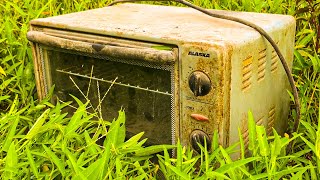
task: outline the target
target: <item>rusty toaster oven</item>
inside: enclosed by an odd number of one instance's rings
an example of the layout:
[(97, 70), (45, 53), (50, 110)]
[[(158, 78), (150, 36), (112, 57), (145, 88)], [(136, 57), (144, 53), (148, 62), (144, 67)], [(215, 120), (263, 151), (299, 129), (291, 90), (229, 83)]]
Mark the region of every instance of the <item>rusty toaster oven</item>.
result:
[[(246, 142), (248, 141), (247, 122), (247, 114), (250, 109), (253, 113), (257, 124), (266, 126), (267, 132), (271, 133), (273, 127), (281, 133), (286, 129), (289, 101), (287, 77), (272, 47), (259, 33), (247, 26), (234, 22), (210, 17), (190, 8), (134, 4), (127, 3), (119, 5), (35, 20), (31, 21), (31, 28), (27, 35), (32, 44), (38, 95), (42, 99), (48, 92), (50, 87), (55, 85), (54, 100), (63, 102), (73, 100), (68, 94), (72, 94), (85, 101), (89, 99), (94, 108), (101, 107), (103, 118), (107, 120), (113, 119), (121, 108), (125, 109), (127, 116), (126, 125), (128, 134), (134, 134), (143, 131), (151, 143), (158, 144), (172, 144), (179, 138), (184, 145), (194, 145), (198, 142), (203, 143), (204, 139), (210, 140), (214, 131), (218, 130), (220, 143), (225, 146), (238, 141), (238, 128), (240, 127)], [(211, 10), (214, 12), (242, 18), (255, 23), (268, 32), (278, 45), (291, 68), (293, 56), (295, 21), (291, 16)]]

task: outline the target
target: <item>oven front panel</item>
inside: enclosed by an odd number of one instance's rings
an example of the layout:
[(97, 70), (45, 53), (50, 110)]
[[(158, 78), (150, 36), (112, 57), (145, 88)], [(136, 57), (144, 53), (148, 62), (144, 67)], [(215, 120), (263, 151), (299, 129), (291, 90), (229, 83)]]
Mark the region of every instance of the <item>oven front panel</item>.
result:
[[(126, 113), (126, 130), (129, 137), (143, 131), (150, 144), (171, 144), (174, 140), (175, 135), (174, 128), (175, 126), (173, 105), (174, 101), (173, 66), (167, 65), (155, 64), (139, 60), (119, 59), (109, 57), (62, 50), (42, 47), (40, 51), (43, 64), (43, 75), (46, 80), (46, 90), (55, 84), (55, 91), (54, 100), (63, 102), (74, 101), (70, 94), (85, 102), (90, 99), (88, 111), (101, 117), (100, 111), (103, 119), (110, 121), (116, 118), (120, 109), (124, 109)], [(67, 107), (67, 112), (73, 112), (75, 108)], [(75, 102), (71, 106), (77, 106)]]

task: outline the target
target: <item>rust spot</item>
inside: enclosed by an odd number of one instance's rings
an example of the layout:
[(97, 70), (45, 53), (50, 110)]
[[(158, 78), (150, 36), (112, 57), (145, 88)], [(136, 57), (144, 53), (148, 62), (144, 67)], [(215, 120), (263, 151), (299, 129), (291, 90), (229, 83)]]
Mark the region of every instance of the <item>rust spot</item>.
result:
[[(124, 33), (122, 31), (118, 31), (117, 30), (116, 35), (121, 37), (121, 35), (122, 37)], [(117, 29), (122, 30), (120, 28)]]
[(92, 44), (92, 48), (97, 52), (100, 52), (105, 46), (101, 44)]

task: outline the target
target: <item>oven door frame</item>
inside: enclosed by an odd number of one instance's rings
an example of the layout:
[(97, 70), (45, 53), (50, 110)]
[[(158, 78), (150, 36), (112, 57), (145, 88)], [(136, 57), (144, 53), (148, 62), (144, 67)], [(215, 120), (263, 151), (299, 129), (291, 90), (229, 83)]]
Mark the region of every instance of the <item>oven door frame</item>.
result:
[(74, 51), (91, 54), (106, 55), (118, 58), (134, 57), (139, 60), (154, 63), (171, 66), (173, 67), (173, 76), (171, 80), (174, 85), (172, 92), (173, 96), (171, 104), (172, 108), (171, 113), (172, 120), (171, 124), (172, 134), (172, 144), (176, 144), (177, 139), (184, 137), (180, 137), (180, 91), (179, 66), (180, 62), (178, 46), (173, 45), (161, 44), (132, 40), (83, 33), (68, 31), (39, 27), (31, 27), (31, 30), (28, 32), (27, 37), (31, 43), (34, 62), (34, 68), (38, 98), (41, 100), (45, 98), (48, 93), (49, 89), (46, 84), (45, 70), (45, 65), (42, 59), (42, 46), (47, 47), (59, 48)]

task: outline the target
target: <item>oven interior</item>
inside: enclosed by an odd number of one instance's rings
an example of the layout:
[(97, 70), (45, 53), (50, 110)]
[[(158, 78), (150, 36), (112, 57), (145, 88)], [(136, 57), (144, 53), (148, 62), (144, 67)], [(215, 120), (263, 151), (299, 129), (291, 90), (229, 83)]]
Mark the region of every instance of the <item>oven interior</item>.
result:
[[(88, 112), (99, 114), (99, 110), (101, 111), (103, 120), (111, 121), (116, 118), (120, 109), (124, 110), (126, 114), (126, 124), (127, 138), (144, 131), (144, 137), (148, 138), (148, 144), (169, 144), (173, 143), (174, 133), (174, 125), (173, 106), (174, 100), (173, 67), (169, 65), (162, 65), (134, 59), (121, 59), (104, 56), (68, 51), (60, 49), (54, 49), (47, 47), (41, 47), (41, 52), (47, 89), (55, 85), (54, 101), (66, 102), (73, 101), (72, 106), (77, 106), (70, 94), (78, 98), (84, 103), (90, 100), (88, 107)], [(70, 107), (66, 110), (71, 113), (76, 109)]]

